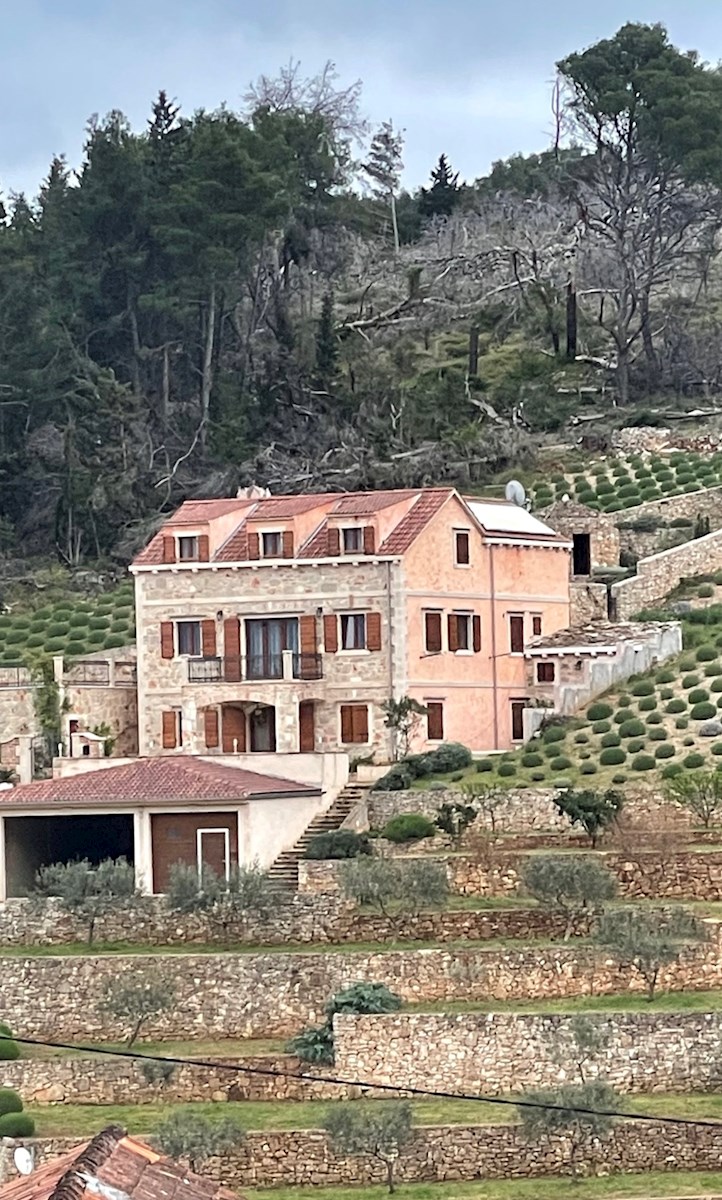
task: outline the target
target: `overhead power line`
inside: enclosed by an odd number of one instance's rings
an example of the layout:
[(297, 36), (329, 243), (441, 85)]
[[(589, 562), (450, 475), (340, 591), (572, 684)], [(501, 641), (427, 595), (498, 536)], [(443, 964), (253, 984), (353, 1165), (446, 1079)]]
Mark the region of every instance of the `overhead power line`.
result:
[(122, 1050), (56, 1041), (0, 1034), (0, 1040), (13, 1041), (20, 1044), (135, 1060), (146, 1061), (231, 1073), (297, 1080), (395, 1093), (401, 1092), (409, 1096), (456, 1101), (464, 1101), (515, 1108), (537, 1109), (669, 1125), (722, 1129), (722, 1121), (712, 1119), (650, 1114), (611, 1109), (597, 1109), (560, 1104), (522, 1097), (517, 1099), (384, 1083), (369, 1080), (349, 1079), (331, 1075), (285, 1070), (271, 1067), (249, 1066), (237, 1063), (220, 1063), (216, 1061), (178, 1056), (153, 1055), (131, 1050)]

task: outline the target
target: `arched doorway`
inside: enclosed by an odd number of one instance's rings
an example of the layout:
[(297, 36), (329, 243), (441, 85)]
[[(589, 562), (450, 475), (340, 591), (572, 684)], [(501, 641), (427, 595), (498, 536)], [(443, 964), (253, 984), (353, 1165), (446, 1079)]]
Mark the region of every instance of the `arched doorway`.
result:
[(249, 714), (249, 747), (252, 752), (260, 752), (271, 753), (276, 751), (276, 731), (275, 706), (258, 704), (253, 706)]

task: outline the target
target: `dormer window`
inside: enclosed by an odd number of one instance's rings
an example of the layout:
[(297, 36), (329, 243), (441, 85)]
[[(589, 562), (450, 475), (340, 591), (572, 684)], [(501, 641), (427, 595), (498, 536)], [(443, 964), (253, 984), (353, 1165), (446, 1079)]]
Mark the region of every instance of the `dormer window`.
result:
[(361, 553), (363, 550), (363, 529), (358, 525), (357, 527), (348, 527), (342, 529), (343, 549), (344, 554), (350, 554)]
[(179, 561), (198, 561), (199, 557), (199, 541), (197, 536), (180, 536), (178, 539), (178, 557)]
[(282, 536), (280, 531), (262, 532), (262, 553), (264, 558), (281, 558), (283, 553)]

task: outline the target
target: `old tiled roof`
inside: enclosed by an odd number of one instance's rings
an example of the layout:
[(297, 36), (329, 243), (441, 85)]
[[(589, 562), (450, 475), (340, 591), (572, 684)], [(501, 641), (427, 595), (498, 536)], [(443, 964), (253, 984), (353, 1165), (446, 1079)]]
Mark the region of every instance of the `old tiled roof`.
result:
[(525, 650), (525, 654), (529, 656), (546, 652), (560, 651), (573, 648), (596, 650), (601, 648), (613, 650), (620, 643), (644, 638), (652, 631), (659, 631), (659, 623), (632, 622), (622, 623), (600, 622), (588, 625), (562, 629), (554, 633), (531, 639)]
[(112, 1195), (103, 1188), (113, 1189), (130, 1200), (183, 1200), (238, 1200), (237, 1195), (209, 1178), (202, 1177), (136, 1139), (127, 1135), (122, 1128), (110, 1126), (92, 1139), (43, 1164), (29, 1175), (20, 1177), (0, 1188), (0, 1200), (81, 1200)]
[(539, 510), (535, 515), (553, 527), (555, 521), (581, 519), (596, 519), (609, 521), (613, 523), (613, 514), (607, 514), (578, 502), (570, 499), (569, 501), (558, 500), (545, 508)]
[(190, 500), (183, 502), (178, 510), (164, 524), (173, 526), (181, 524), (200, 524), (235, 511), (252, 508), (258, 502), (245, 498), (224, 498), (207, 500)]
[(136, 759), (131, 762), (80, 773), (74, 776), (22, 784), (0, 794), (0, 807), (60, 805), (64, 806), (151, 805), (166, 804), (170, 802), (190, 805), (221, 801), (237, 801), (257, 796), (314, 792), (313, 788), (283, 778), (265, 775), (232, 766), (218, 764), (190, 755), (166, 755)]
[(402, 554), (409, 549), (415, 539), (454, 492), (452, 488), (446, 489), (425, 489), (419, 493), (419, 497), (409, 512), (399, 523), (379, 548), (379, 554), (386, 555)]
[(361, 516), (373, 514), (386, 508), (418, 495), (418, 489), (393, 490), (363, 493), (349, 493), (342, 496), (332, 507), (331, 513), (335, 515)]

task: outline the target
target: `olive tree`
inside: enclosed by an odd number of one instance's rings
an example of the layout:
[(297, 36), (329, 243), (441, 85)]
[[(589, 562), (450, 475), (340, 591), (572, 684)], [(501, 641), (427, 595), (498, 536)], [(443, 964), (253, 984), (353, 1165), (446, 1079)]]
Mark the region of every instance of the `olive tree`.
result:
[(120, 975), (110, 980), (98, 1005), (100, 1011), (126, 1023), (129, 1027), (126, 1037), (126, 1046), (132, 1046), (138, 1039), (142, 1026), (152, 1017), (168, 1011), (173, 1007), (176, 997), (176, 991), (173, 984), (160, 978)]
[(327, 1113), (324, 1126), (335, 1151), (343, 1155), (374, 1158), (383, 1163), (389, 1194), (395, 1193), (395, 1171), (400, 1152), (413, 1136), (413, 1115), (411, 1105), (407, 1102), (397, 1102), (381, 1105), (377, 1103), (343, 1102), (332, 1106)]
[(592, 847), (596, 847), (599, 838), (607, 828), (614, 824), (623, 808), (624, 800), (622, 793), (613, 789), (604, 791), (563, 789), (553, 798), (553, 802), (561, 814), (565, 815), (573, 826), (579, 824), (589, 836)]
[(156, 1139), (162, 1152), (175, 1159), (182, 1158), (188, 1161), (192, 1170), (196, 1171), (203, 1162), (235, 1148), (244, 1140), (245, 1132), (232, 1117), (225, 1116), (217, 1119), (210, 1119), (188, 1111), (171, 1112), (156, 1128)]
[(402, 1003), (401, 998), (382, 983), (357, 982), (337, 993), (329, 1000), (325, 1007), (326, 1019), (323, 1025), (304, 1029), (287, 1043), (286, 1050), (305, 1062), (328, 1065), (334, 1063), (333, 1018), (338, 1014), (364, 1015), (388, 1013), (398, 1011)]
[(597, 910), (616, 895), (617, 886), (615, 877), (591, 856), (575, 855), (540, 855), (529, 856), (522, 870), (522, 882), (526, 891), (546, 909), (563, 913), (565, 920), (564, 940), (568, 940), (579, 918), (590, 911)]
[(560, 1069), (567, 1070), (572, 1063), (582, 1085), (588, 1083), (587, 1070), (600, 1056), (610, 1043), (610, 1035), (608, 1025), (583, 1014), (575, 1014), (556, 1029), (549, 1051), (550, 1058)]
[(715, 823), (715, 819), (722, 811), (722, 770), (694, 770), (674, 777), (668, 781), (665, 790), (666, 797), (688, 811), (707, 829)]
[(604, 1081), (598, 1079), (580, 1084), (568, 1084), (555, 1089), (540, 1090), (525, 1094), (518, 1110), (523, 1131), (527, 1137), (536, 1141), (556, 1135), (565, 1137), (569, 1150), (569, 1165), (572, 1176), (577, 1178), (582, 1170), (584, 1158), (595, 1141), (608, 1135), (613, 1125), (614, 1115), (621, 1108), (621, 1099), (612, 1087)]
[(445, 868), (441, 864), (421, 859), (397, 860), (390, 858), (360, 858), (343, 863), (341, 870), (341, 884), (344, 894), (358, 905), (369, 907), (384, 915), (395, 928), (400, 928), (408, 917), (416, 916), (424, 909), (443, 909), (448, 902), (449, 882)]
[(143, 900), (136, 888), (134, 867), (124, 858), (113, 859), (109, 858), (95, 865), (86, 859), (65, 863), (60, 862), (42, 867), (38, 871), (31, 899), (36, 905), (44, 905), (54, 897), (63, 909), (85, 925), (88, 945), (92, 944), (97, 920), (103, 916), (116, 911), (122, 906), (140, 905)]
[(705, 926), (688, 910), (683, 908), (662, 908), (628, 907), (608, 910), (602, 917), (594, 936), (596, 943), (609, 951), (624, 965), (628, 965), (645, 980), (648, 1001), (653, 1000), (660, 973), (663, 967), (679, 960), (683, 952), (706, 940)]
[(219, 929), (224, 940), (229, 940), (231, 935), (245, 931), (249, 918), (266, 919), (279, 903), (279, 895), (268, 874), (256, 862), (248, 866), (233, 865), (227, 878), (205, 865), (199, 877), (196, 867), (178, 862), (171, 867), (166, 898), (167, 906), (174, 911), (204, 914), (211, 925)]

